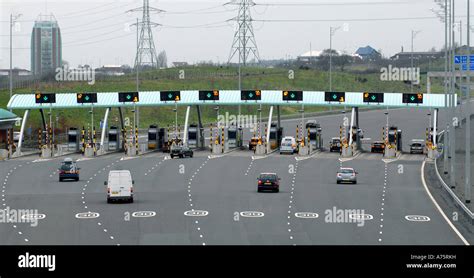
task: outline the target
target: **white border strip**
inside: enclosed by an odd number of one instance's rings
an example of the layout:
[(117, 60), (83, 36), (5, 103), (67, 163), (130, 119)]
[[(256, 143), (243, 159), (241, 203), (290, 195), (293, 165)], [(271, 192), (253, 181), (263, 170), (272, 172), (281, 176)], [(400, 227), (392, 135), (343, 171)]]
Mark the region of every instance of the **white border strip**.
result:
[(452, 223), (440, 207), (436, 201), (433, 197), (428, 188), (424, 177), (424, 170), (426, 162), (427, 161), (423, 161), (421, 169), (421, 179), (424, 187), (428, 195), (437, 209), (452, 229), (458, 236), (463, 242), (466, 246), (467, 246), (471, 245), (469, 243)]

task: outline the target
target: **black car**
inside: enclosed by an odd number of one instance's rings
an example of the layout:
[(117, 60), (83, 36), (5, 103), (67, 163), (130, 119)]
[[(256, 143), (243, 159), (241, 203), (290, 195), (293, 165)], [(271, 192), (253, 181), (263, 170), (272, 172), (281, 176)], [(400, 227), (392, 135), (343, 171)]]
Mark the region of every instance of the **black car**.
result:
[(192, 159), (193, 155), (193, 149), (192, 151), (189, 147), (180, 145), (175, 145), (171, 147), (170, 154), (171, 158), (178, 157), (180, 158), (191, 157)]
[(385, 147), (385, 142), (381, 141), (375, 141), (371, 146), (371, 152), (374, 153), (384, 153)]
[(341, 147), (342, 147), (340, 138), (332, 138), (330, 144), (330, 152), (341, 152)]
[(69, 179), (77, 181), (79, 181), (79, 172), (80, 168), (78, 168), (76, 163), (71, 159), (70, 158), (66, 158), (61, 164), (60, 168), (58, 169), (59, 171), (59, 181), (61, 182), (64, 180)]
[(260, 192), (267, 190), (275, 192), (279, 192), (279, 184), (280, 178), (274, 173), (261, 173), (257, 180), (258, 182), (257, 191)]

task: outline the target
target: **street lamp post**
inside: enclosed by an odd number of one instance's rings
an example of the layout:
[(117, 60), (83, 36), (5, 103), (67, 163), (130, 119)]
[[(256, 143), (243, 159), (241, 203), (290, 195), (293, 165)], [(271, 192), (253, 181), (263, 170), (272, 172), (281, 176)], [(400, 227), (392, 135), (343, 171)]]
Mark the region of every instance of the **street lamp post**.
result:
[[(416, 31), (412, 30), (411, 33), (411, 68), (412, 78), (414, 75), (414, 61), (413, 63), (414, 55), (414, 38), (417, 37), (415, 36), (421, 32), (422, 31)], [(410, 85), (411, 83), (411, 93), (413, 93), (413, 81), (415, 80), (411, 80)]]
[(466, 131), (465, 164), (465, 193), (466, 203), (471, 203), (471, 156), (471, 143), (472, 138), (470, 138), (471, 128), (471, 123), (470, 119), (471, 113), (471, 104), (470, 99), (471, 99), (470, 76), (471, 73), (470, 68), (471, 61), (470, 56), (471, 52), (470, 45), (470, 0), (467, 0), (467, 55), (468, 59), (467, 76), (467, 94), (465, 114), (466, 116), (466, 123), (465, 127)]
[[(11, 14), (10, 17), (10, 61), (9, 80), (9, 88), (10, 100), (12, 96), (13, 86), (13, 65), (12, 52), (13, 54), (12, 45), (12, 32), (13, 26), (18, 18), (22, 16), (22, 14), (15, 15)], [(12, 110), (13, 109), (10, 109), (10, 113)]]
[(329, 91), (332, 91), (332, 38), (336, 32), (336, 31), (340, 29), (342, 27), (332, 27), (331, 25), (330, 30), (330, 46), (329, 61)]

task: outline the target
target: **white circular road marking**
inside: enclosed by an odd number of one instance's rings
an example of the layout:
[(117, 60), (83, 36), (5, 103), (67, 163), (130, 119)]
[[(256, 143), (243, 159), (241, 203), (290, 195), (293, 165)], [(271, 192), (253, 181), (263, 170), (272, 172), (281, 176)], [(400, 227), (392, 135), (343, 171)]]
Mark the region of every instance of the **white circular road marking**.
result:
[(312, 212), (296, 212), (295, 215), (295, 217), (299, 218), (310, 219), (314, 219), (319, 217), (320, 216), (316, 213)]
[(200, 210), (192, 210), (184, 212), (185, 217), (186, 216), (195, 217), (201, 217), (206, 216), (210, 213), (208, 211)]
[(132, 217), (141, 218), (152, 217), (156, 216), (156, 212), (152, 211), (139, 211), (132, 213)]
[(430, 218), (428, 216), (416, 215), (409, 215), (405, 216), (405, 219), (409, 221), (418, 222), (426, 222), (430, 221)]
[(93, 212), (86, 212), (82, 213), (79, 213), (75, 215), (76, 218), (81, 219), (92, 219), (97, 218), (101, 215), (99, 213)]
[(372, 220), (373, 218), (373, 216), (369, 214), (351, 214), (350, 213), (349, 218), (356, 220), (364, 220), (364, 221), (368, 220)]
[(242, 217), (257, 218), (265, 216), (263, 212), (253, 211), (243, 211), (245, 212), (240, 212), (240, 214)]
[(45, 214), (25, 214), (27, 215), (22, 215), (21, 219), (24, 220), (39, 220), (47, 218)]

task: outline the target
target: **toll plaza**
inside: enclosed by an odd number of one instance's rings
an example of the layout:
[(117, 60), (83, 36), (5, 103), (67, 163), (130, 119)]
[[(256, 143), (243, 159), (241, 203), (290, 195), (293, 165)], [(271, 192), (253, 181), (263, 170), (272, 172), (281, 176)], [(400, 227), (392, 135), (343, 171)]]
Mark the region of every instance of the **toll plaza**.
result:
[[(184, 91), (79, 93), (75, 94), (68, 93), (60, 94), (37, 92), (33, 94), (16, 94), (9, 101), (7, 108), (25, 110), (25, 115), (22, 119), (22, 128), (26, 125), (30, 110), (38, 110), (42, 116), (43, 126), (38, 139), (38, 148), (42, 151), (44, 156), (53, 155), (56, 144), (51, 125), (45, 122), (44, 111), (49, 111), (50, 119), (52, 109), (87, 109), (93, 118), (95, 108), (105, 108), (106, 112), (102, 120), (103, 124), (101, 133), (94, 126), (82, 127), (80, 149), (86, 155), (94, 156), (105, 151), (117, 151), (117, 145), (129, 155), (139, 155), (157, 143), (157, 148), (166, 151), (172, 143), (180, 142), (187, 145), (204, 145), (204, 129), (201, 119), (200, 107), (207, 105), (218, 107), (227, 105), (234, 106), (240, 105), (257, 106), (260, 119), (248, 147), (260, 155), (270, 153), (279, 142), (279, 117), (280, 106), (303, 106), (319, 106), (350, 107), (352, 111), (350, 124), (344, 126), (345, 131), (341, 135), (344, 156), (352, 156), (360, 143), (358, 133), (358, 107), (414, 107), (420, 109), (433, 109), (436, 119), (438, 108), (445, 108), (445, 94), (422, 94), (359, 92), (290, 91), (263, 90), (193, 91)], [(174, 106), (176, 113), (178, 105), (186, 107), (185, 122), (182, 129), (175, 124), (172, 131), (159, 129), (157, 136), (149, 134), (146, 144), (139, 144), (138, 127), (135, 118), (137, 107), (158, 107), (161, 106)], [(221, 127), (214, 126), (209, 147), (216, 153), (223, 153), (242, 144), (239, 138), (239, 128), (235, 134), (235, 127)], [(318, 126), (301, 124), (297, 133), (298, 147), (305, 148), (321, 148), (323, 144)], [(107, 133), (108, 115), (111, 109), (119, 109), (121, 127), (120, 132), (113, 134), (111, 127)], [(130, 109), (134, 114), (134, 122), (128, 130), (124, 127), (122, 109)], [(195, 124), (189, 125), (189, 116), (194, 105), (197, 109), (199, 122)], [(270, 108), (267, 123), (262, 124), (262, 104)], [(274, 108), (277, 109), (278, 120), (276, 133), (272, 121)], [(437, 128), (435, 120), (433, 126), (433, 137), (436, 138)], [(108, 148), (105, 148), (106, 134), (109, 140)], [(23, 137), (24, 127), (19, 132)], [(21, 143), (17, 151), (21, 154)], [(399, 149), (399, 141), (394, 146)], [(401, 145), (401, 136), (397, 133)], [(432, 148), (436, 148), (435, 141)], [(100, 143), (97, 136), (100, 135)], [(391, 143), (387, 140), (387, 145)]]

